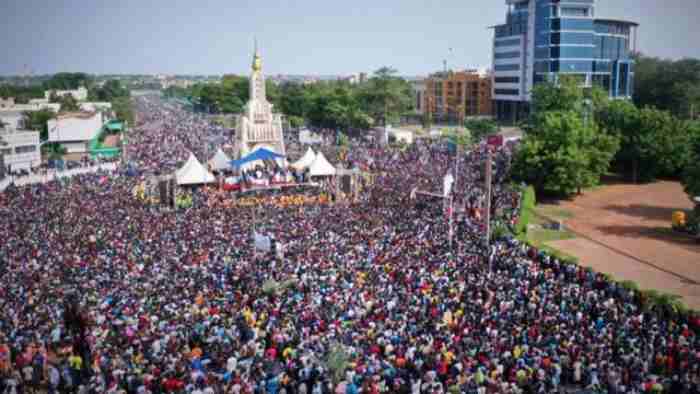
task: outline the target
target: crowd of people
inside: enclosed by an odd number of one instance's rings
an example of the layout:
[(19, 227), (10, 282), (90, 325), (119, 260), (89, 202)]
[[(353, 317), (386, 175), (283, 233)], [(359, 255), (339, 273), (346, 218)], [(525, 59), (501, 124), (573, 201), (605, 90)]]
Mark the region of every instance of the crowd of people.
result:
[[(145, 174), (170, 172), (192, 151), (204, 162), (215, 149), (202, 142), (226, 130), (175, 107), (139, 99), (139, 125), (129, 133), (129, 165), (105, 179), (105, 174), (80, 175), (70, 180), (7, 189), (0, 197), (0, 393), (17, 393), (42, 388), (51, 393), (395, 393), (551, 393), (575, 389), (612, 393), (700, 393), (700, 321), (683, 316), (667, 316), (647, 308), (638, 292), (628, 290), (581, 266), (565, 264), (508, 236), (493, 240), (491, 248), (484, 246), (484, 165), (489, 147), (483, 143), (456, 155), (440, 142), (421, 142), (401, 150), (354, 141), (349, 148), (318, 147), (331, 162), (360, 167), (376, 175), (360, 204), (265, 204), (257, 208), (244, 204), (211, 204), (208, 193), (194, 189), (190, 208), (167, 210), (140, 202), (131, 192)], [(509, 227), (515, 223), (520, 202), (518, 188), (507, 181), (513, 145), (494, 151), (493, 219)], [(411, 196), (413, 190), (442, 193), (444, 174), (455, 173), (453, 243), (442, 201), (432, 196)], [(253, 248), (253, 228), (282, 244), (282, 253), (263, 253)], [(257, 192), (261, 201), (279, 201), (284, 190)]]

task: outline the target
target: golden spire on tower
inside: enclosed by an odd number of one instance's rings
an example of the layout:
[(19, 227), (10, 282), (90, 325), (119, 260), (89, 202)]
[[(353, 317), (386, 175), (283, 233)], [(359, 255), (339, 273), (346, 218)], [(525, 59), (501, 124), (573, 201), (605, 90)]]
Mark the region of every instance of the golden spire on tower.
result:
[(254, 45), (254, 56), (252, 64), (252, 70), (256, 72), (261, 70), (262, 66), (262, 60), (258, 51), (257, 38), (255, 38)]

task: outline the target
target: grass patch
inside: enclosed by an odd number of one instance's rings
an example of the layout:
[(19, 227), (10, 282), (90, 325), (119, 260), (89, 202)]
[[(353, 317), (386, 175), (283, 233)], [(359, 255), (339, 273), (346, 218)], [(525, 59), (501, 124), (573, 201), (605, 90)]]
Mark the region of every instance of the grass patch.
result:
[(560, 260), (564, 259), (578, 263), (579, 259), (575, 256), (563, 252), (547, 244), (554, 241), (566, 240), (576, 238), (572, 233), (565, 231), (559, 231), (547, 229), (541, 229), (531, 229), (527, 231), (527, 235), (524, 239), (533, 246), (542, 251), (543, 251)]
[(535, 211), (538, 215), (547, 217), (551, 219), (558, 220), (570, 219), (574, 217), (572, 212), (555, 205), (542, 204), (535, 207)]

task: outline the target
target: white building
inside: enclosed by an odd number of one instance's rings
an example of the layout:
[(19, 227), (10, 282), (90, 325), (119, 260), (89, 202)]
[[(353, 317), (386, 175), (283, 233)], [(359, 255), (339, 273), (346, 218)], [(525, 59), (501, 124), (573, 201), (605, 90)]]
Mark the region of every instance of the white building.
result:
[(238, 119), (238, 123), (235, 150), (236, 158), (240, 158), (260, 148), (265, 148), (278, 154), (285, 155), (285, 149), (281, 115), (272, 112), (273, 105), (266, 100), (265, 81), (262, 69), (262, 60), (256, 47), (252, 67), (252, 71), (250, 79), (250, 99), (246, 105), (244, 112)]
[(49, 90), (45, 91), (45, 99), (50, 99), (52, 95), (55, 95), (61, 97), (65, 96), (70, 95), (78, 101), (83, 101), (87, 100), (88, 95), (88, 91), (85, 87), (81, 87), (74, 90)]
[(0, 97), (0, 109), (4, 109), (14, 107), (15, 103), (15, 101), (14, 97), (10, 97), (4, 98)]
[(49, 120), (48, 125), (49, 142), (58, 143), (66, 149), (67, 153), (87, 153), (89, 149), (89, 141), (96, 137), (99, 133), (103, 125), (102, 115), (98, 112), (97, 113), (83, 112), (61, 114), (57, 118)]
[(80, 111), (88, 112), (111, 111), (113, 105), (109, 102), (84, 102), (79, 104)]
[(40, 139), (38, 131), (20, 130), (5, 127), (7, 128), (0, 128), (0, 138), (6, 145), (0, 145), (0, 152), (3, 156), (6, 169), (9, 171), (24, 169), (28, 170), (41, 164)]
[(13, 129), (22, 129), (24, 126), (24, 111), (20, 110), (12, 109), (0, 109), (0, 121), (6, 128)]

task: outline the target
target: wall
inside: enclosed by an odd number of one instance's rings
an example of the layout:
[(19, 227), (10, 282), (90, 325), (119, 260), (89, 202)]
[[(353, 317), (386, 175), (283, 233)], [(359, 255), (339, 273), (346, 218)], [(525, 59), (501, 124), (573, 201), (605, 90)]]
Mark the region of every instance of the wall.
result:
[[(13, 132), (1, 134), (2, 139), (9, 145), (0, 147), (0, 149), (6, 150), (8, 149), (12, 152), (4, 155), (4, 159), (6, 167), (12, 170), (23, 169), (27, 169), (41, 165), (41, 157), (39, 141), (39, 132), (35, 131), (11, 131)], [(29, 147), (34, 150), (30, 152), (21, 152)], [(17, 151), (19, 147), (20, 152)]]

